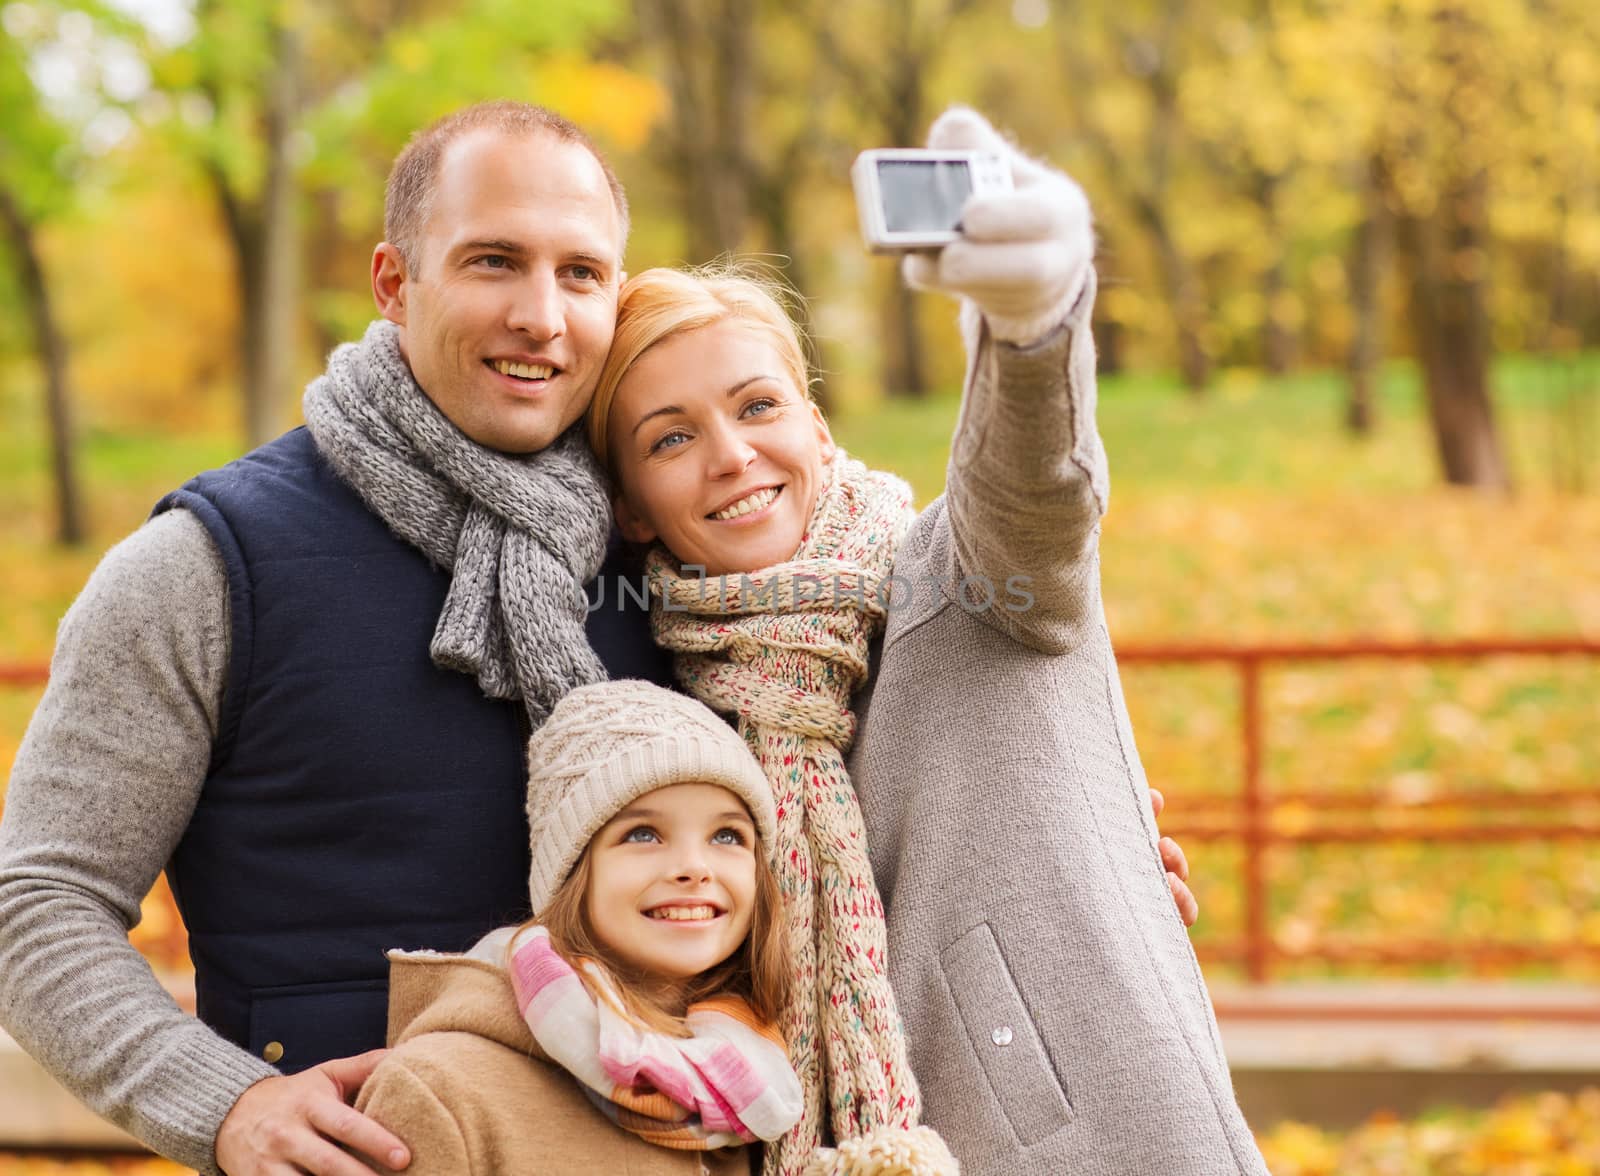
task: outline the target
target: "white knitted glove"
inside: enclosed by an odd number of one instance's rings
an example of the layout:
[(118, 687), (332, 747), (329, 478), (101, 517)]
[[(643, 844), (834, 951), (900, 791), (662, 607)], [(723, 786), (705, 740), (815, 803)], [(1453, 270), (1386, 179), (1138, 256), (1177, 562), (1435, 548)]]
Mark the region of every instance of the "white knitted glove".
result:
[(979, 113), (955, 106), (936, 119), (928, 135), (927, 147), (940, 150), (986, 150), (1009, 159), (1015, 188), (1010, 192), (969, 197), (961, 216), (963, 238), (934, 253), (911, 253), (903, 261), (903, 274), (909, 286), (961, 296), (977, 305), (995, 337), (1022, 346), (1038, 341), (1063, 322), (1082, 294), (1094, 255), (1090, 211), (1084, 192), (1070, 178), (1021, 154), (1001, 137)]

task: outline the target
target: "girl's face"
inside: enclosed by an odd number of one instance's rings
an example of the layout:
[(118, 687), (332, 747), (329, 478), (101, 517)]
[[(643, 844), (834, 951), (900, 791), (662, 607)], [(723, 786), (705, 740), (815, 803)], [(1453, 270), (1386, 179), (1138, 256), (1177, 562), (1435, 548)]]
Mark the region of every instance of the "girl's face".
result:
[(705, 784), (678, 784), (651, 791), (622, 810), (595, 835), (590, 848), (590, 874), (584, 907), (595, 938), (625, 964), (666, 982), (685, 981), (722, 963), (737, 951), (750, 932), (756, 897), (756, 827), (742, 801), (726, 788)]
[(619, 382), (611, 413), (610, 446), (618, 487), (615, 511), (623, 534), (637, 542), (661, 541), (681, 563), (704, 566), (708, 575), (755, 570), (791, 559), (801, 544), (835, 446), (820, 412), (796, 385), (777, 349), (762, 330), (736, 319), (671, 336), (646, 351)]

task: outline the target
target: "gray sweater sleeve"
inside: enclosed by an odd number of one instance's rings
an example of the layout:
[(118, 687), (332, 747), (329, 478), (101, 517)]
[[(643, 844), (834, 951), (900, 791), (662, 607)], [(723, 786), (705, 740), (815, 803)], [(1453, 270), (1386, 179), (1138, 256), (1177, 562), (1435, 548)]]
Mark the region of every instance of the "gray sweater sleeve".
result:
[(214, 1171), (214, 1135), (239, 1094), (275, 1069), (224, 1040), (174, 1003), (126, 937), (148, 892), (183, 834), (205, 779), (225, 681), (229, 647), (226, 574), (207, 532), (193, 516), (179, 509), (157, 517), (107, 553), (60, 626), (49, 683), (20, 747), (6, 793), (0, 832), (0, 1023), (73, 1094), (158, 1152), (203, 1171)]
[(1092, 272), (1084, 292), (1062, 326), (1028, 348), (994, 341), (969, 303), (962, 310), (969, 355), (967, 381), (947, 474), (946, 504), (958, 568), (954, 575), (977, 580), (967, 591), (993, 591), (997, 604), (975, 612), (1024, 645), (1056, 654), (1073, 647), (1103, 622), (1098, 590), (1097, 539), (1109, 492), (1106, 458), (1095, 424), (1095, 356), (1089, 322), (1096, 288)]

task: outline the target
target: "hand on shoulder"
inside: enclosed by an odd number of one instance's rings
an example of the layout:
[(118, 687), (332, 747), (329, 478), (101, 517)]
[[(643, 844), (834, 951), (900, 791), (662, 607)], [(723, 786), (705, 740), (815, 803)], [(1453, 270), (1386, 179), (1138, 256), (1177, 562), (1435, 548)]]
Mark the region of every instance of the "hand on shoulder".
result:
[(380, 1170), (402, 1171), (410, 1162), (410, 1152), (398, 1138), (349, 1104), (388, 1051), (379, 1049), (351, 1058), (335, 1059), (298, 1074), (271, 1076), (248, 1088), (226, 1116), (218, 1132), (215, 1149), (218, 1167), (229, 1176), (267, 1176), (295, 1172), (321, 1176), (369, 1176), (371, 1169), (344, 1149), (369, 1157)]

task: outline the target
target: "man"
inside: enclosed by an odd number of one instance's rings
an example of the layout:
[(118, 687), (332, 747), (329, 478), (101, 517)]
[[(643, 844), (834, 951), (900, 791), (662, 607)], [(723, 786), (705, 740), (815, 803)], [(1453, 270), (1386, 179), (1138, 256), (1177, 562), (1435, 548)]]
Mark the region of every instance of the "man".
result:
[[(570, 426), (583, 413), (610, 342), (627, 230), (627, 205), (616, 179), (578, 128), (540, 108), (494, 102), (466, 110), (420, 133), (395, 163), (371, 283), (382, 322), (336, 353), (305, 399), (307, 425), (168, 496), (148, 523), (107, 555), (61, 626), (50, 683), (17, 757), (0, 832), (0, 1021), (75, 1094), (160, 1152), (204, 1171), (358, 1174), (367, 1170), (345, 1147), (393, 1170), (409, 1162), (402, 1141), (348, 1106), (383, 1043), (387, 947), (458, 949), (525, 911), (524, 737), (565, 689), (603, 675), (668, 678), (643, 615), (604, 608), (587, 617), (570, 589), (599, 572), (610, 535), (605, 494)], [(141, 897), (166, 867), (191, 936), (201, 1021), (186, 1016), (168, 999), (126, 939)]]
[[(313, 424), (172, 495), (149, 523), (108, 555), (62, 626), (50, 685), (19, 754), (0, 836), (0, 1011), (18, 1040), (90, 1104), (162, 1152), (203, 1170), (362, 1172), (330, 1139), (401, 1167), (400, 1143), (345, 1107), (374, 1058), (286, 1077), (278, 1074), (383, 1044), (387, 946), (457, 949), (526, 908), (523, 740), (562, 689), (603, 675), (666, 678), (643, 616), (598, 609), (588, 620), (571, 587), (596, 575), (610, 529), (604, 492), (570, 426), (582, 415), (612, 335), (627, 215), (621, 188), (580, 131), (545, 111), (506, 103), (473, 108), (419, 135), (397, 163), (371, 284), (388, 332), (342, 351), (306, 402)], [(166, 863), (193, 940), (201, 1017), (222, 1033), (183, 1015), (161, 992), (125, 939), (140, 899)]]

